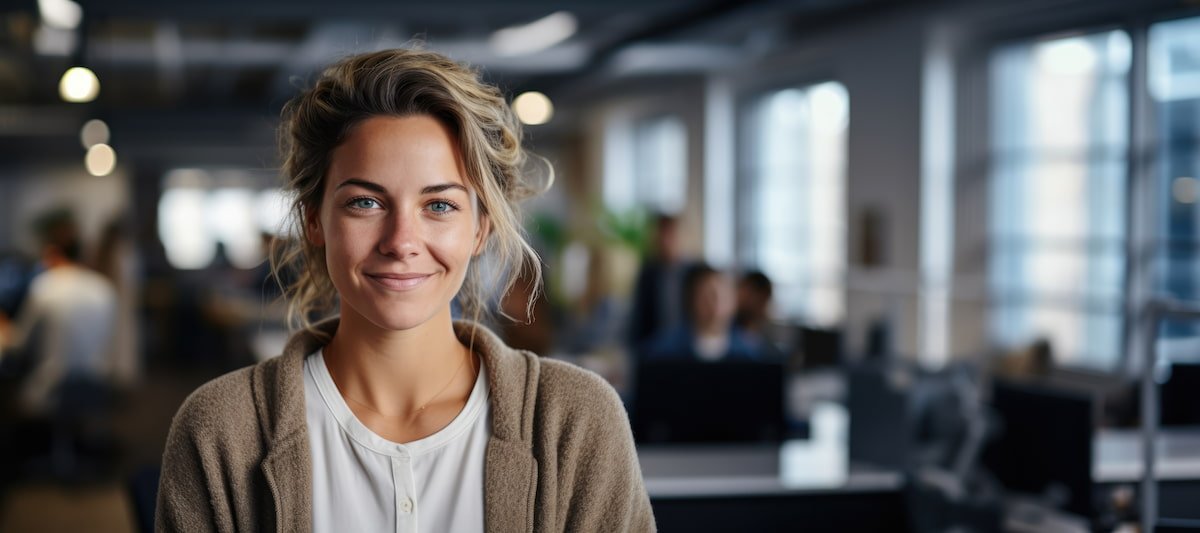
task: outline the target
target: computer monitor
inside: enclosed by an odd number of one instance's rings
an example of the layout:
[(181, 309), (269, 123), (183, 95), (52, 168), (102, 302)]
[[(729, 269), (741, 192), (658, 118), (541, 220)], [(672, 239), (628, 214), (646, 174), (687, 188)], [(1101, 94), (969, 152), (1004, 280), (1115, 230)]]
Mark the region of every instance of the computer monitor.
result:
[(1093, 400), (1089, 395), (1031, 384), (998, 381), (993, 384), (991, 405), (998, 415), (999, 427), (996, 435), (985, 447), (982, 457), (984, 466), (1010, 491), (1041, 496), (1057, 493), (1064, 501), (1063, 510), (1085, 517), (1092, 515), (1092, 476), (1094, 420)]
[(1160, 420), (1162, 426), (1173, 427), (1195, 427), (1200, 426), (1200, 397), (1197, 393), (1200, 389), (1200, 364), (1194, 363), (1173, 363), (1170, 367), (1170, 372), (1165, 382), (1161, 384), (1159, 389), (1160, 399)]
[(665, 361), (640, 363), (637, 367), (631, 413), (631, 422), (635, 439), (638, 443), (721, 443), (781, 441), (785, 430), (784, 405), (784, 370), (782, 364), (775, 362), (720, 362)]
[(823, 329), (807, 327), (801, 327), (799, 333), (799, 355), (801, 359), (801, 369), (808, 370), (837, 366), (842, 362), (842, 331), (837, 329)]

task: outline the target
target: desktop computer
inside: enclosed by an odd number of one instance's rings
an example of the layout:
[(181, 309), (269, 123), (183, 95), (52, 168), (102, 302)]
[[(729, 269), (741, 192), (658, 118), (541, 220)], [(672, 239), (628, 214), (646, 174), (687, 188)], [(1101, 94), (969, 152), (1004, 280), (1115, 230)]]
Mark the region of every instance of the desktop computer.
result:
[(985, 447), (982, 457), (984, 466), (1010, 492), (1033, 495), (1044, 501), (1081, 517), (1089, 517), (1093, 515), (1092, 477), (1094, 422), (1094, 399), (1089, 395), (1032, 384), (997, 380), (993, 385), (991, 404), (998, 418), (998, 427), (995, 436)]
[(671, 361), (667, 362), (645, 362), (637, 365), (630, 417), (635, 440), (640, 443), (725, 443), (782, 441), (785, 429), (784, 406), (784, 368), (780, 362), (715, 362)]

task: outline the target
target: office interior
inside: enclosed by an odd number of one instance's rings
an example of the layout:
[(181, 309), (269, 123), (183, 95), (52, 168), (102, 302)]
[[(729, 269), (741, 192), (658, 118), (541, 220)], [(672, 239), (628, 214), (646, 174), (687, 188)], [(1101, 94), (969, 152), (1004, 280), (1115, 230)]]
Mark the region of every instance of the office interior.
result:
[[(544, 261), (545, 283), (494, 295), (492, 325), (510, 344), (582, 366), (607, 378), (627, 404), (646, 488), (662, 531), (1200, 531), (1200, 42), (1200, 4), (1190, 0), (944, 0), (491, 2), (22, 0), (0, 8), (0, 333), (19, 327), (31, 287), (48, 269), (42, 247), (47, 227), (75, 226), (82, 265), (105, 278), (115, 295), (96, 342), (109, 346), (94, 380), (54, 384), (47, 409), (30, 415), (23, 403), (48, 337), (44, 330), (0, 353), (0, 531), (151, 531), (160, 458), (172, 415), (189, 392), (218, 375), (277, 355), (287, 336), (286, 308), (265, 257), (270, 241), (289, 238), (276, 132), (281, 106), (327, 64), (350, 53), (420, 46), (474, 65), (504, 92), (523, 122), (531, 176), (553, 185), (525, 205), (525, 230)], [(677, 276), (674, 291), (638, 279), (665, 255), (708, 270), (721, 320), (752, 340), (749, 355), (678, 353), (653, 324), (693, 320)], [(757, 286), (770, 282), (760, 315), (735, 313)], [(639, 292), (669, 293), (661, 305), (641, 305)], [(521, 316), (527, 295), (538, 295), (530, 317)]]

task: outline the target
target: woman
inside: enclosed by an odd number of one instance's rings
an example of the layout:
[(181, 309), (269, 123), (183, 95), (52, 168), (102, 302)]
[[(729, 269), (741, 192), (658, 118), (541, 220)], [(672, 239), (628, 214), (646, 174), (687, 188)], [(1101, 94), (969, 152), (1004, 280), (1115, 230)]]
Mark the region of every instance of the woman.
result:
[[(549, 531), (654, 530), (654, 523), (624, 410), (615, 392), (595, 374), (509, 348), (477, 322), (452, 320), (451, 303), (456, 299), (465, 316), (478, 318), (487, 297), (506, 292), (523, 266), (540, 278), (537, 258), (520, 233), (515, 203), (531, 191), (522, 183), (520, 128), (498, 90), (480, 83), (473, 71), (432, 52), (389, 50), (346, 58), (325, 71), (315, 84), (286, 105), (283, 114), (284, 174), (294, 198), (292, 213), (300, 238), (273, 265), (298, 274), (288, 292), (292, 313), (301, 327), (278, 358), (223, 376), (194, 392), (176, 414), (165, 451), (157, 514), (157, 530), (416, 531)], [(471, 268), (474, 257), (490, 252), (512, 274), (497, 286)], [(330, 315), (336, 305), (338, 317), (312, 323), (309, 317)]]
[(742, 329), (733, 322), (736, 307), (734, 289), (727, 275), (701, 262), (690, 267), (684, 275), (682, 305), (685, 317), (684, 323), (657, 335), (650, 344), (643, 356), (643, 360), (688, 360), (714, 362), (718, 361), (759, 360), (763, 359), (762, 349), (750, 340)]

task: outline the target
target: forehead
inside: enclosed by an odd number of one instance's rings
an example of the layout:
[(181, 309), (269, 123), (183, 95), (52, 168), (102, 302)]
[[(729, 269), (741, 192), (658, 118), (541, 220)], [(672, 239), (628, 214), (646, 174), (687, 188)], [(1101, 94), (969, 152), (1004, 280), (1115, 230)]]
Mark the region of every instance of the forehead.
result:
[(332, 151), (326, 186), (335, 186), (342, 181), (352, 178), (365, 179), (388, 186), (423, 185), (434, 183), (454, 183), (467, 185), (461, 151), (457, 139), (444, 123), (428, 115), (378, 116), (365, 119), (350, 130), (341, 144)]

